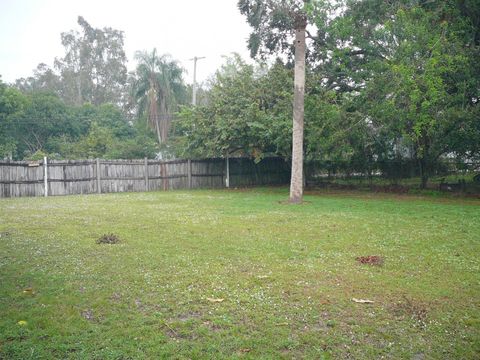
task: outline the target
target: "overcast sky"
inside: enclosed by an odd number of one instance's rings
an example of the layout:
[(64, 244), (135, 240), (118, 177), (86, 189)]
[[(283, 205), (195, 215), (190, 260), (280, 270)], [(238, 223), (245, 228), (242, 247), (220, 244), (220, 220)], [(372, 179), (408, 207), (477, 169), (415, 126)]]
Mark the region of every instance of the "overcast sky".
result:
[(195, 56), (203, 56), (207, 58), (198, 62), (197, 71), (197, 81), (205, 81), (222, 63), (222, 56), (237, 52), (247, 59), (249, 54), (245, 43), (251, 30), (237, 8), (237, 0), (137, 0), (133, 1), (115, 0), (0, 0), (0, 74), (4, 82), (12, 82), (17, 78), (29, 76), (40, 62), (52, 66), (54, 57), (61, 57), (64, 53), (60, 40), (60, 33), (74, 29), (79, 30), (76, 18), (80, 15), (95, 28), (111, 27), (125, 32), (125, 50), (129, 60), (128, 65), (129, 70), (134, 70), (133, 53), (138, 50), (150, 50), (156, 47), (159, 54), (169, 53), (187, 69), (186, 81), (191, 84), (193, 75), (193, 62), (187, 60)]

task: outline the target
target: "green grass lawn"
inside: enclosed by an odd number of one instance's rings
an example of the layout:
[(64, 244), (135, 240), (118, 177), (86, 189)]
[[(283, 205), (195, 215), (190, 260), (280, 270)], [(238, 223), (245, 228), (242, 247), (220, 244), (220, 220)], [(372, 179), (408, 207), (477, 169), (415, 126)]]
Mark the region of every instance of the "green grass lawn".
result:
[[(287, 197), (287, 189), (257, 189), (245, 191), (185, 191), (10, 199), (0, 200), (0, 359), (154, 359), (163, 358), (196, 359), (228, 358), (273, 359), (283, 358), (342, 359), (404, 358), (409, 359), (479, 359), (480, 352), (480, 200), (429, 199), (409, 196), (371, 195), (363, 193), (318, 193), (305, 196), (306, 204), (294, 206), (282, 203)], [(360, 264), (355, 257), (379, 255), (385, 260), (382, 266)], [(122, 239), (120, 244), (97, 244), (96, 240), (106, 233), (114, 233)], [(373, 300), (373, 304), (355, 303), (352, 298)]]

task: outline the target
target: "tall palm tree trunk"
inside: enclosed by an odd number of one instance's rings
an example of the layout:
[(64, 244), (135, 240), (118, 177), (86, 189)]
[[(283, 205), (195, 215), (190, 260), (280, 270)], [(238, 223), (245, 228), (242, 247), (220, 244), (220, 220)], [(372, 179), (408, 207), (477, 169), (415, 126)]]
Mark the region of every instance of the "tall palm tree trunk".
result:
[(161, 142), (165, 142), (166, 141), (168, 136), (169, 122), (169, 108), (167, 104), (167, 102), (166, 95), (162, 95), (160, 98), (160, 111), (162, 115), (159, 119), (159, 125)]
[(155, 89), (152, 86), (148, 93), (149, 100), (149, 104), (148, 117), (149, 125), (155, 129), (155, 131), (159, 143), (162, 143), (161, 130), (160, 132), (159, 121), (159, 114), (157, 102), (157, 98)]
[(301, 203), (303, 198), (303, 149), (304, 127), (304, 104), (305, 82), (305, 62), (306, 42), (305, 37), (306, 23), (306, 19), (302, 17), (301, 19), (297, 19), (296, 24), (295, 53), (294, 88), (293, 121), (292, 150), (292, 164), (289, 203)]

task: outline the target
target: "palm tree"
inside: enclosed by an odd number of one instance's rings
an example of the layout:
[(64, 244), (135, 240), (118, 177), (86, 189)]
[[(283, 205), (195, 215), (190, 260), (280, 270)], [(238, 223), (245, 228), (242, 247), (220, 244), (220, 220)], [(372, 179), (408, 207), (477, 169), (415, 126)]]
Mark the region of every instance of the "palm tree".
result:
[(173, 113), (176, 109), (179, 102), (185, 98), (185, 86), (182, 78), (183, 70), (176, 61), (171, 59), (169, 55), (157, 56), (156, 48), (151, 52), (139, 51), (135, 54), (135, 58), (138, 62), (136, 69), (133, 85), (133, 97), (136, 103), (138, 115), (142, 115), (146, 113), (149, 126), (155, 131), (159, 143), (163, 143), (167, 140), (168, 132)]

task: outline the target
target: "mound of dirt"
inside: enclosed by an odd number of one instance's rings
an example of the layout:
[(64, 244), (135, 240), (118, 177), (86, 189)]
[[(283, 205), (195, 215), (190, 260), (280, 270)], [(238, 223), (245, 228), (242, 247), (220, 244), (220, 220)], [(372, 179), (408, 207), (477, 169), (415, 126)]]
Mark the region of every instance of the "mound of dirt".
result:
[(96, 241), (97, 244), (116, 244), (120, 242), (120, 238), (115, 234), (111, 233), (112, 234), (105, 234), (103, 235), (98, 239)]
[(383, 265), (384, 261), (384, 259), (380, 256), (373, 255), (371, 256), (361, 256), (356, 258), (357, 261), (362, 264), (374, 265), (378, 266)]

